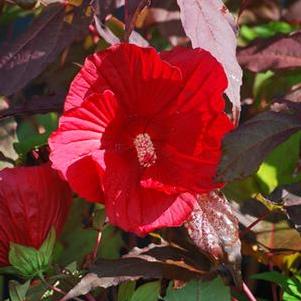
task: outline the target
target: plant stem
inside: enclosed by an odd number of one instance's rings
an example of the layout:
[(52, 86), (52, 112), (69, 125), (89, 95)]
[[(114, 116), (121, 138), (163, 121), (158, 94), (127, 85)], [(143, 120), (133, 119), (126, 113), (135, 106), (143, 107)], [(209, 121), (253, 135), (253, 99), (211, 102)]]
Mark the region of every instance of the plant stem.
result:
[(15, 166), (15, 161), (12, 159), (4, 155), (4, 154), (1, 150), (0, 152), (0, 160), (11, 164), (14, 166)]
[(264, 214), (257, 219), (247, 227), (240, 233), (240, 238), (242, 239), (246, 234), (250, 232), (253, 227), (255, 226), (261, 221), (271, 214), (271, 213), (269, 210), (268, 212)]
[(88, 301), (96, 301), (96, 299), (89, 293), (85, 295), (85, 299)]
[(97, 257), (98, 251), (100, 246), (102, 235), (102, 231), (98, 231), (97, 237), (95, 243), (92, 256), (92, 261), (96, 261), (95, 260)]
[(249, 301), (257, 301), (256, 299), (248, 287), (244, 281), (243, 283), (243, 291), (247, 297)]
[(125, 0), (124, 9), (124, 21), (125, 27), (124, 38), (124, 42), (128, 43), (129, 41), (129, 35), (127, 31), (130, 29), (128, 29), (129, 17), (129, 6), (128, 8), (129, 4), (129, 0)]
[[(275, 235), (275, 224), (272, 224), (271, 234), (270, 241), (270, 246), (273, 250), (274, 247)], [(272, 293), (273, 301), (278, 301), (277, 288), (277, 287), (275, 283), (271, 283)], [(268, 255), (269, 260), (268, 258), (269, 271), (273, 271), (273, 264), (271, 260), (271, 257), (274, 255), (270, 253)]]
[[(39, 275), (39, 277), (42, 282), (47, 288), (59, 293), (60, 294), (64, 296), (66, 296), (67, 293), (61, 289), (47, 282), (43, 275)], [(82, 299), (76, 297), (72, 298), (77, 301), (82, 301)]]

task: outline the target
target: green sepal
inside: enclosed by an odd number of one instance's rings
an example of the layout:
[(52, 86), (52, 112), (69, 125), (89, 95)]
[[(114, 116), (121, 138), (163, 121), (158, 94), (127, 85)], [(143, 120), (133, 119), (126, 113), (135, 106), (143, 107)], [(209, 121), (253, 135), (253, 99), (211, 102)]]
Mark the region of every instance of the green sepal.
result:
[(17, 274), (25, 278), (33, 278), (41, 275), (48, 269), (51, 262), (55, 243), (56, 236), (55, 229), (52, 227), (47, 237), (41, 246), (39, 250), (37, 250), (34, 248), (25, 246), (15, 243), (10, 243), (9, 261), (13, 269), (17, 270)]
[(16, 281), (13, 280), (9, 282), (9, 290), (10, 300), (13, 301), (24, 301), (26, 297), (26, 295), (30, 285), (30, 280), (27, 281), (23, 284), (20, 283)]

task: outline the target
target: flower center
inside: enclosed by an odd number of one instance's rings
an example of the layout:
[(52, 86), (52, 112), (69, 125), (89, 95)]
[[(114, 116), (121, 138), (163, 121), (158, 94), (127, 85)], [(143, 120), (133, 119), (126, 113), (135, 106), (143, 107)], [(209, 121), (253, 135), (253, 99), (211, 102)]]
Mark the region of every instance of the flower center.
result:
[(134, 144), (137, 152), (138, 161), (142, 167), (149, 167), (153, 165), (156, 162), (157, 158), (154, 146), (150, 137), (147, 133), (142, 133), (144, 134), (138, 134), (134, 140)]

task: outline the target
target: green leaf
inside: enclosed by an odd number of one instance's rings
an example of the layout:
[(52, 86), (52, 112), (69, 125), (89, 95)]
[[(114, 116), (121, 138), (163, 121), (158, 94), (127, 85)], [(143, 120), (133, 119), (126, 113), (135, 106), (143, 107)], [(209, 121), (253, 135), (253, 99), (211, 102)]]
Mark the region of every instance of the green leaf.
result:
[(26, 294), (29, 288), (30, 284), (30, 280), (27, 281), (23, 284), (21, 284), (16, 281), (13, 281), (13, 280), (9, 282), (9, 292), (11, 301), (25, 301)]
[(232, 297), (233, 297), (238, 300), (241, 301), (249, 301), (249, 299), (241, 292), (236, 291), (232, 290), (231, 293)]
[(10, 243), (9, 260), (10, 264), (18, 270), (22, 276), (27, 277), (31, 277), (37, 274), (39, 269), (38, 251), (35, 249), (30, 247), (26, 247), (15, 243)]
[(277, 34), (278, 33), (287, 34), (297, 29), (297, 26), (292, 25), (288, 23), (284, 22), (277, 21), (273, 21), (268, 23), (255, 26), (242, 25), (240, 29), (240, 37), (247, 42), (249, 42), (257, 38), (269, 38)]
[(253, 197), (257, 194), (261, 192), (257, 181), (256, 180), (255, 176), (251, 176), (242, 180), (234, 181), (226, 184), (226, 185), (223, 189), (224, 194), (226, 195), (228, 199), (232, 199), (237, 201), (241, 201), (249, 199)]
[(37, 250), (34, 248), (25, 246), (15, 243), (10, 243), (9, 257), (9, 261), (12, 266), (17, 270), (18, 270), (20, 275), (26, 278), (30, 277), (31, 278), (39, 275), (47, 270), (51, 261), (55, 242), (55, 230), (52, 228), (49, 233), (39, 250)]
[(102, 231), (103, 229), (106, 217), (106, 215), (104, 207), (102, 204), (95, 204), (95, 207), (93, 219), (93, 228), (99, 231)]
[(4, 277), (0, 275), (0, 300), (2, 300), (4, 296)]
[(125, 282), (119, 285), (118, 292), (118, 301), (130, 301), (132, 296), (133, 295), (135, 290), (136, 282), (132, 281), (127, 281), (129, 282)]
[(300, 277), (289, 277), (278, 272), (274, 271), (272, 272), (267, 272), (251, 276), (252, 279), (269, 281), (274, 283), (278, 285), (284, 290), (285, 294), (285, 296), (283, 296), (283, 300), (288, 301), (296, 301), (301, 299), (301, 286)]
[(132, 296), (131, 301), (157, 301), (160, 293), (160, 281), (156, 281), (154, 282), (150, 282), (142, 285), (136, 290)]
[(74, 261), (72, 262), (65, 267), (64, 269), (69, 271), (71, 274), (79, 272), (78, 271), (77, 263), (78, 262)]
[(261, 93), (265, 92), (264, 86), (265, 88), (265, 86), (275, 74), (275, 73), (269, 70), (265, 72), (263, 72), (257, 73), (255, 77), (254, 82), (253, 91), (252, 91), (255, 98), (255, 99), (260, 100)]
[(301, 83), (301, 75), (299, 70), (289, 70), (285, 71), (268, 71), (261, 73), (257, 73), (254, 85), (253, 93), (258, 106), (263, 98), (266, 101), (270, 101), (275, 98), (279, 97), (279, 95), (284, 95), (290, 92), (293, 86)]
[(102, 233), (102, 242), (100, 247), (99, 254), (102, 258), (109, 259), (116, 259), (120, 257), (120, 249), (124, 246), (124, 242), (122, 238), (122, 232), (118, 229), (115, 227), (110, 225), (106, 225)]
[(24, 120), (19, 123), (17, 129), (17, 136), (19, 141), (18, 143), (14, 143), (14, 147), (17, 153), (21, 156), (26, 156), (27, 153), (33, 149), (41, 146), (47, 143), (50, 133), (57, 128), (58, 119), (57, 114), (53, 113), (43, 115), (39, 114), (33, 116), (29, 119)]
[(181, 301), (185, 300), (194, 301), (210, 301), (214, 300), (223, 301), (230, 301), (231, 299), (230, 290), (222, 281), (219, 277), (209, 282), (203, 282), (194, 280), (188, 283), (184, 288), (176, 290), (170, 285), (168, 289), (166, 294), (165, 301)]
[[(63, 234), (61, 235), (60, 240), (63, 244), (64, 248), (59, 258), (59, 263), (64, 266), (68, 265), (72, 261), (82, 262), (82, 261), (86, 255), (92, 252), (98, 232), (93, 229), (87, 229), (83, 223), (90, 216), (85, 216), (85, 212), (89, 212), (90, 208), (89, 209), (90, 204), (80, 199), (75, 199), (70, 210), (69, 218), (64, 228)], [(106, 225), (103, 230), (99, 254), (102, 257), (110, 259), (118, 258), (121, 248), (124, 244), (120, 230), (110, 225)]]
[(94, 244), (96, 239), (97, 234), (96, 230), (84, 228), (83, 222), (90, 217), (85, 215), (90, 209), (90, 204), (80, 199), (75, 199), (70, 210), (69, 217), (64, 227), (64, 230), (60, 238), (60, 240), (64, 246), (64, 248), (59, 258), (59, 262), (63, 267), (74, 261), (81, 263), (86, 255), (92, 252)]
[(52, 256), (56, 240), (56, 232), (54, 227), (52, 227), (46, 239), (43, 243), (38, 252), (40, 257), (44, 262), (42, 262), (42, 264), (46, 264), (48, 265)]
[(294, 173), (299, 159), (301, 136), (301, 132), (298, 132), (290, 137), (288, 140), (281, 144), (272, 151), (261, 165), (256, 175), (258, 182), (263, 193), (269, 194), (278, 186), (288, 184), (292, 184), (297, 182), (301, 180), (301, 173), (297, 177)]

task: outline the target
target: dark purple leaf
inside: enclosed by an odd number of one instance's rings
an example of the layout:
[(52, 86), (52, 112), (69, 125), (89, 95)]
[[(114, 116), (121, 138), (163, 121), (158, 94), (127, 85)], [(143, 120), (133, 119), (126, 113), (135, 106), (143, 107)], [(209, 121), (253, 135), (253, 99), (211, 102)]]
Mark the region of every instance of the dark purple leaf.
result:
[(124, 36), (125, 41), (128, 41), (131, 34), (135, 26), (136, 21), (138, 16), (143, 9), (147, 6), (150, 5), (150, 0), (125, 0), (125, 38)]
[(254, 173), (259, 167), (261, 163), (266, 157), (275, 147), (289, 138), (293, 134), (300, 130), (301, 130), (301, 119), (296, 112), (281, 112), (264, 112), (247, 121), (225, 137), (223, 143), (223, 156), (218, 171), (217, 179), (220, 181), (230, 181), (244, 178)]
[(98, 287), (106, 288), (117, 285), (122, 282), (131, 280), (159, 278), (174, 279), (186, 282), (192, 279), (213, 278), (217, 273), (215, 270), (211, 271), (212, 265), (209, 259), (200, 253), (198, 253), (199, 257), (198, 263), (191, 259), (189, 250), (175, 245), (170, 245), (164, 240), (161, 245), (150, 244), (148, 247), (141, 249), (135, 248), (128, 254), (119, 259), (113, 260), (99, 259), (89, 272), (62, 300), (63, 301), (85, 294)]
[(301, 196), (295, 195), (291, 193), (287, 192), (289, 193), (284, 197), (284, 208), (286, 209), (287, 215), (289, 219), (294, 225), (297, 231), (301, 232)]
[[(14, 161), (17, 157), (17, 155), (13, 147), (13, 143), (17, 141), (16, 133), (16, 129), (17, 125), (14, 119), (12, 117), (11, 119), (7, 119), (0, 122), (0, 169), (4, 168), (5, 167), (11, 167), (11, 165), (14, 165)], [(2, 100), (0, 100), (0, 111), (5, 109), (7, 108), (7, 104)]]
[(1, 49), (0, 58), (0, 94), (8, 96), (16, 92), (22, 88), (31, 80), (40, 74), (48, 64), (54, 61), (59, 54), (75, 40), (83, 38), (88, 31), (88, 25), (92, 17), (87, 17), (85, 13), (88, 0), (84, 0), (84, 4), (79, 7), (74, 7), (73, 10), (66, 15), (64, 4), (55, 4), (47, 6), (40, 16), (38, 16), (28, 30), (14, 42), (6, 46)]
[(22, 8), (25, 9), (31, 9), (36, 5), (37, 1), (38, 0), (14, 0), (14, 2)]
[(291, 23), (295, 23), (300, 24), (301, 22), (301, 0), (298, 0), (291, 4), (284, 15), (285, 20), (286, 20)]
[(162, 0), (153, 0), (146, 16), (143, 22), (143, 27), (150, 28), (148, 27), (154, 26), (158, 29), (162, 36), (168, 39), (170, 43), (174, 46), (185, 44), (188, 44), (189, 40), (186, 36), (181, 21), (179, 8), (176, 1), (172, 0), (160, 1)]
[(240, 7), (239, 16), (239, 24), (255, 24), (279, 20), (281, 16), (280, 9), (279, 0), (244, 0)]
[(66, 93), (63, 92), (47, 96), (35, 96), (23, 103), (18, 103), (18, 104), (7, 109), (0, 110), (0, 119), (16, 116), (20, 116), (38, 114), (43, 114), (51, 112), (58, 112), (62, 111)]
[(89, 270), (101, 277), (119, 277), (124, 276), (131, 277), (154, 278), (178, 279), (184, 281), (191, 280), (189, 279), (202, 277), (210, 271), (212, 264), (208, 257), (199, 252), (197, 260), (195, 254), (186, 248), (178, 246), (175, 244), (171, 245), (163, 240), (160, 245), (152, 244), (142, 249), (135, 247), (131, 252), (116, 260), (105, 260), (103, 259), (97, 260), (96, 264)]
[(238, 53), (237, 54), (240, 65), (245, 68), (254, 72), (260, 72), (268, 70), (274, 70), (292, 68), (301, 67), (301, 33), (300, 31), (287, 36), (278, 36), (268, 39), (260, 39), (256, 40), (247, 47), (238, 49)]
[(96, 0), (94, 3), (96, 11), (96, 14), (100, 21), (100, 22), (104, 22), (106, 17), (111, 14), (113, 14), (116, 9), (124, 5), (125, 0)]
[(146, 279), (155, 278), (159, 278), (176, 279), (186, 281), (203, 276), (204, 274), (197, 271), (190, 270), (179, 266), (158, 261), (154, 259), (150, 260), (139, 258), (125, 258), (117, 260), (99, 260), (94, 268), (91, 269), (92, 273), (96, 273), (100, 277), (137, 277)]

